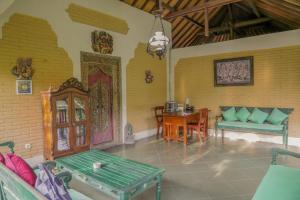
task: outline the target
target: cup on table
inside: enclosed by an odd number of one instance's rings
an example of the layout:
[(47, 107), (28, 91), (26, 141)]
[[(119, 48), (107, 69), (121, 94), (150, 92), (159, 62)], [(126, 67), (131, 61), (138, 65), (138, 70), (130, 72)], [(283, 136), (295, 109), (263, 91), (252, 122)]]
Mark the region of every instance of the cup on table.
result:
[(101, 168), (102, 164), (101, 162), (94, 162), (93, 165), (93, 169), (96, 170)]

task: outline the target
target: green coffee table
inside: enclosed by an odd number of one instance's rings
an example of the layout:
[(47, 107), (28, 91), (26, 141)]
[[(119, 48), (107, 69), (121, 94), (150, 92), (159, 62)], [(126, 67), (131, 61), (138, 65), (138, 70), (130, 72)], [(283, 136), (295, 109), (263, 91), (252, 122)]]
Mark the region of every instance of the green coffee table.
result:
[[(57, 166), (71, 172), (74, 178), (79, 180), (92, 187), (111, 196), (116, 199), (125, 200), (131, 199), (156, 184), (156, 199), (160, 200), (161, 192), (161, 186), (162, 176), (164, 172), (164, 169), (157, 168), (153, 166), (130, 160), (97, 150), (91, 150), (86, 152), (81, 153), (56, 159)], [(100, 162), (104, 165), (100, 169), (94, 170), (93, 165), (94, 162)]]

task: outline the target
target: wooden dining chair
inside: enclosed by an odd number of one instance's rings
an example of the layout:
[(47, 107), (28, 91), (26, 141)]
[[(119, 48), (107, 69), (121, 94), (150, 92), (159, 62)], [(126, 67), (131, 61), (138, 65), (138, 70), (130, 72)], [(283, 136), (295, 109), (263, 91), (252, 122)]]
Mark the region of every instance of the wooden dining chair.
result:
[(191, 135), (193, 138), (193, 131), (196, 131), (197, 137), (199, 142), (201, 141), (201, 137), (202, 138), (206, 139), (208, 136), (208, 108), (204, 108), (199, 110), (199, 117), (197, 122), (191, 122), (187, 124), (188, 131)]
[[(163, 118), (164, 106), (157, 106), (153, 108), (155, 109), (154, 110), (157, 126), (157, 138), (159, 138), (159, 132), (161, 127), (162, 129), (163, 125)], [(161, 136), (163, 133), (162, 131)]]

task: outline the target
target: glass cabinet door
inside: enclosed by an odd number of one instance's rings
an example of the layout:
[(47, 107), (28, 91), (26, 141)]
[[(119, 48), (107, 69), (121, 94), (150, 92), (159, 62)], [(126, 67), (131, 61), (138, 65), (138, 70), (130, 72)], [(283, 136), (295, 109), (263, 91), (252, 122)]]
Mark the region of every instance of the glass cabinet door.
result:
[(70, 150), (70, 129), (68, 128), (57, 128), (57, 151), (66, 151)]
[(86, 140), (87, 136), (86, 133), (86, 129), (85, 125), (80, 125), (76, 126), (76, 146), (81, 146), (86, 144)]
[(70, 98), (66, 97), (65, 98), (58, 100), (55, 101), (56, 107), (56, 124), (62, 124), (69, 123), (69, 106), (68, 108), (69, 103), (69, 99)]
[(54, 138), (55, 140), (55, 147), (56, 151), (61, 152), (71, 150), (70, 139), (70, 135), (71, 129), (70, 124), (71, 126), (70, 119), (70, 97), (67, 95), (63, 96), (54, 98), (55, 113), (56, 127), (56, 134)]
[(87, 103), (87, 98), (79, 95), (74, 95), (73, 97), (74, 113), (74, 117), (75, 125), (74, 129), (75, 133), (75, 145), (78, 147), (83, 146), (87, 144), (88, 137), (87, 122), (87, 108), (88, 110)]

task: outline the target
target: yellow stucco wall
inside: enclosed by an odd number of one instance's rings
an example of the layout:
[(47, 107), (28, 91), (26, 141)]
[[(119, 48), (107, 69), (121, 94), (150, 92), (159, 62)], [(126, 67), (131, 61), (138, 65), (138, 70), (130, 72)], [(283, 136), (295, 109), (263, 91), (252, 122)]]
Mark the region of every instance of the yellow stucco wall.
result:
[(124, 34), (128, 34), (127, 33), (129, 29), (127, 22), (123, 20), (113, 16), (105, 14), (101, 12), (78, 5), (71, 3), (73, 4), (70, 4), (67, 10), (66, 10), (73, 21), (81, 23), (86, 24), (100, 28), (101, 28)]
[[(56, 35), (50, 26), (47, 21), (26, 15), (18, 14), (13, 14), (8, 21), (2, 28), (2, 39), (0, 39), (0, 89), (1, 93), (0, 98), (0, 141), (13, 140), (16, 144), (16, 149), (17, 153), (25, 157), (29, 157), (42, 154), (43, 150), (42, 112), (41, 107), (40, 91), (47, 90), (50, 85), (57, 86), (73, 74), (72, 63), (64, 49), (58, 47)], [(10, 73), (18, 57), (31, 57), (34, 73), (32, 81), (33, 87), (33, 95), (16, 95), (16, 77)], [(32, 150), (25, 150), (24, 146), (28, 143), (32, 144)]]
[[(156, 127), (156, 125), (152, 108), (159, 105), (164, 105), (167, 96), (167, 92), (166, 85), (167, 87), (166, 60), (164, 59), (160, 61), (158, 58), (153, 58), (146, 53), (146, 44), (140, 43), (135, 50), (135, 54), (134, 58), (132, 58), (127, 66), (126, 76), (127, 98), (127, 114), (128, 122), (132, 124), (135, 132), (151, 129)], [(154, 81), (150, 84), (145, 84), (145, 71), (150, 69), (154, 77)]]
[[(212, 110), (210, 124), (214, 123), (214, 116), (219, 113), (219, 106), (224, 105), (256, 106), (267, 107), (291, 107), (295, 109), (290, 118), (290, 128), (289, 132), (290, 136), (300, 137), (300, 84), (300, 46), (289, 47), (233, 53), (187, 58), (179, 60), (175, 67), (175, 97), (178, 102), (184, 102), (185, 97), (188, 97), (193, 105), (198, 108), (207, 107)], [(241, 57), (242, 56), (254, 56), (254, 86), (214, 87), (213, 60), (218, 59)]]

